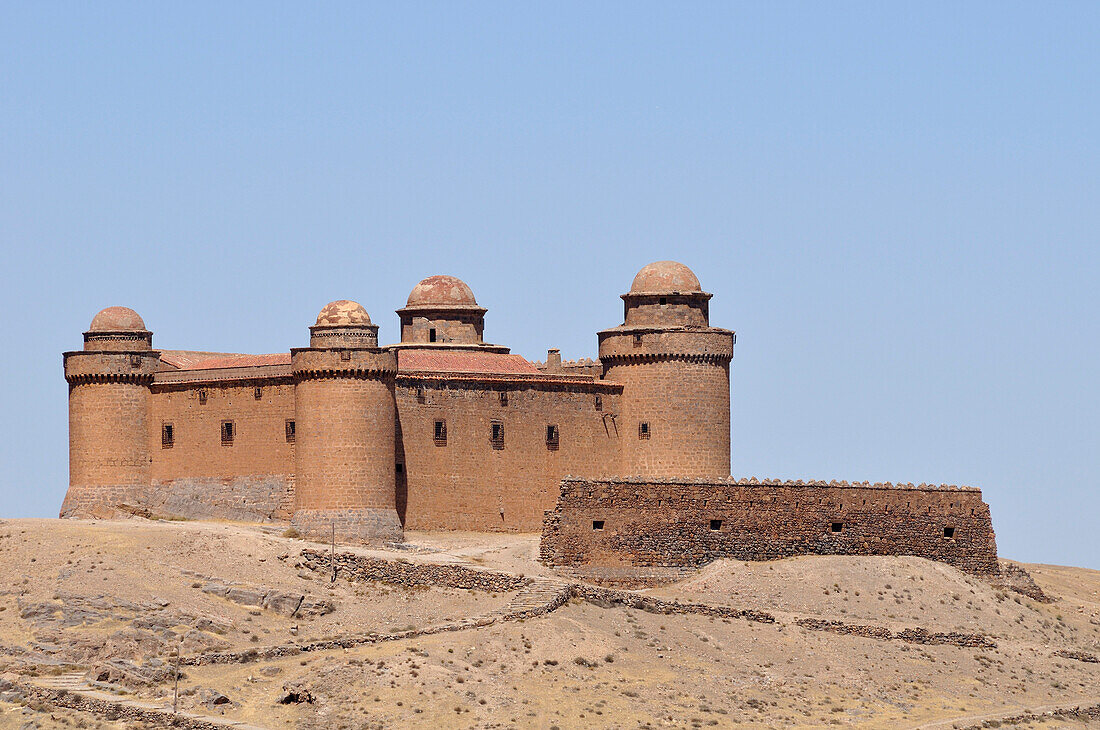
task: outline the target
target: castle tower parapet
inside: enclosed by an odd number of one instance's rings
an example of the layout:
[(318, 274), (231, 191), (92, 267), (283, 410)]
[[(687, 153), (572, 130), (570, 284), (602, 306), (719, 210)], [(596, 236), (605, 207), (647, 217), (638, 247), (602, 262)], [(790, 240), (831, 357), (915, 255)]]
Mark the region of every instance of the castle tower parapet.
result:
[(709, 327), (709, 301), (712, 295), (702, 290), (698, 280), (687, 266), (666, 260), (645, 266), (636, 276), (630, 291), (624, 295), (624, 325), (598, 332), (600, 357), (605, 380), (623, 383), (621, 434), (622, 474), (647, 477), (724, 478), (730, 475), (730, 402), (729, 369), (735, 338), (733, 331)]
[(125, 307), (111, 307), (98, 312), (84, 336), (84, 350), (64, 353), (64, 373), (69, 386), (69, 444), (70, 484), (60, 512), (60, 517), (109, 518), (120, 514), (119, 505), (137, 505), (150, 483), (150, 462), (148, 423), (150, 387), (159, 365), (159, 352), (152, 350), (152, 334), (137, 313)]
[(366, 311), (358, 304), (343, 300), (325, 306), (311, 330), (311, 347), (292, 349), (291, 358), (295, 385), (296, 461), (295, 509), (291, 524), (304, 534), (327, 539), (334, 525), (337, 539), (366, 543), (402, 540), (402, 529), (396, 510), (395, 439), (396, 415), (393, 384), (397, 369), (395, 354), (377, 348), (377, 326), (371, 323)]

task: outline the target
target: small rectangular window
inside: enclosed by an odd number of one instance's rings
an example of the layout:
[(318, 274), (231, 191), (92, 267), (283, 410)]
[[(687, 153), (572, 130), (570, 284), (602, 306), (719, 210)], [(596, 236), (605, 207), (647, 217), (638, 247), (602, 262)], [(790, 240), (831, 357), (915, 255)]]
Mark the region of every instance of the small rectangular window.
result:
[(639, 425), (639, 439), (650, 439), (650, 426), (648, 422), (641, 422)]
[(416, 391), (416, 400), (420, 403), (425, 403), (425, 391), (423, 386), (417, 386)]
[(557, 425), (547, 425), (546, 432), (546, 445), (549, 450), (557, 450), (559, 447), (559, 430)]
[(603, 405), (602, 396), (598, 393), (595, 397), (595, 411), (603, 411)]
[(285, 422), (285, 438), (287, 443), (294, 443), (296, 434), (296, 425), (295, 421), (291, 419), (287, 419)]
[(221, 441), (223, 445), (232, 445), (235, 437), (235, 427), (233, 421), (223, 421), (221, 424)]
[(130, 356), (130, 362), (131, 368), (140, 368), (142, 363), (142, 355), (132, 354)]
[(199, 389), (198, 392), (198, 398), (200, 405), (204, 405), (207, 403), (208, 393), (206, 389)]
[(254, 400), (262, 400), (262, 387), (254, 387)]
[(174, 444), (174, 427), (172, 423), (162, 423), (162, 448), (171, 448)]
[(437, 332), (435, 328), (431, 328), (429, 331), (429, 342), (433, 343), (437, 341)]
[(342, 350), (340, 353), (340, 359), (343, 361), (350, 361), (351, 357), (351, 350)]
[(403, 464), (399, 462), (398, 461), (395, 465), (395, 470), (397, 474), (402, 474), (403, 472)]
[(604, 529), (604, 524), (605, 524), (603, 520), (592, 520), (592, 529), (595, 531), (599, 531)]
[(636, 347), (642, 346), (643, 342), (642, 334), (635, 334), (633, 337), (633, 345)]
[(716, 519), (711, 519), (710, 522), (709, 529), (712, 531), (719, 531), (722, 526), (722, 520)]
[(945, 526), (943, 529), (943, 537), (950, 539), (954, 538), (955, 534), (955, 528), (952, 526)]
[(664, 307), (667, 303), (667, 300), (664, 296), (659, 299), (659, 304)]
[(838, 533), (842, 532), (843, 528), (843, 522), (832, 522), (831, 525), (831, 532)]
[(494, 449), (504, 449), (504, 424), (499, 422), (494, 422), (491, 426), (491, 442)]
[(443, 420), (436, 420), (434, 426), (434, 440), (437, 446), (445, 446), (447, 442), (447, 431), (446, 422)]

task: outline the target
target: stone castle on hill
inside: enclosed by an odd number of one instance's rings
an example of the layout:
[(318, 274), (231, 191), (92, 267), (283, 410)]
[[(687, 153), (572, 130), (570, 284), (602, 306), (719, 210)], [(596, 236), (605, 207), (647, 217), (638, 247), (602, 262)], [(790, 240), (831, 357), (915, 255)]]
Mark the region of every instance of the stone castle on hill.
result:
[(451, 276), (432, 276), (415, 285), (399, 315), (400, 343), (379, 347), (377, 327), (361, 305), (344, 299), (324, 306), (310, 330), (309, 346), (269, 356), (153, 349), (152, 335), (137, 312), (113, 306), (95, 315), (80, 351), (64, 353), (64, 370), (69, 385), (70, 483), (60, 516), (104, 518), (134, 513), (287, 522), (303, 534), (359, 542), (399, 542), (404, 530), (543, 531), (542, 557), (546, 562), (582, 570), (655, 570), (702, 563), (724, 554), (749, 559), (808, 553), (913, 554), (943, 560), (973, 572), (997, 572), (996, 549), (987, 506), (978, 490), (969, 488), (731, 480), (730, 475), (730, 367), (735, 334), (709, 325), (709, 295), (686, 265), (664, 260), (642, 268), (624, 295), (624, 323), (598, 333), (598, 361), (563, 362), (555, 349), (539, 364), (484, 341), (484, 309), (464, 282)]

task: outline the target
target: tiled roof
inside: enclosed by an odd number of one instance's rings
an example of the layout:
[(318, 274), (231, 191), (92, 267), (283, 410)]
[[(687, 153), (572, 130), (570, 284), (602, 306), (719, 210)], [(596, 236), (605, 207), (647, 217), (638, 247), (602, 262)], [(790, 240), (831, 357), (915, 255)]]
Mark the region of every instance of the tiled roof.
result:
[(290, 365), (290, 353), (260, 354), (256, 355), (248, 354), (166, 350), (161, 352), (161, 361), (174, 368), (182, 370), (201, 370), (223, 368), (250, 367), (272, 365)]
[(465, 373), (480, 373), (518, 375), (542, 375), (529, 361), (519, 355), (472, 351), (448, 351), (403, 349), (398, 351), (398, 371)]

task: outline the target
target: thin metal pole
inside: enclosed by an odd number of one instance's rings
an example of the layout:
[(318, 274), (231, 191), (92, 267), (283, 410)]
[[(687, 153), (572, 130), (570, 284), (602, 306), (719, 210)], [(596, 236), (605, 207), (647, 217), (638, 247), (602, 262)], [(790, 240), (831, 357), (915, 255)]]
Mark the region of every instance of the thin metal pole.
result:
[(336, 578), (335, 553), (335, 525), (334, 521), (331, 523), (332, 531), (330, 555), (331, 575), (330, 582), (335, 582)]

